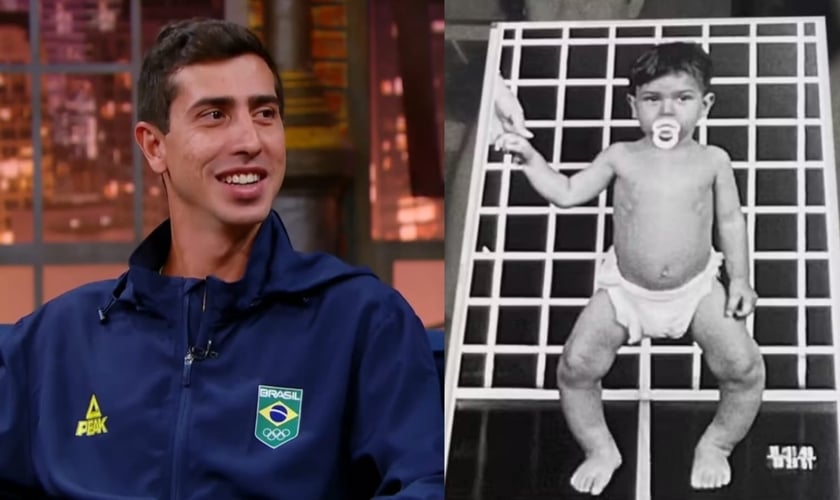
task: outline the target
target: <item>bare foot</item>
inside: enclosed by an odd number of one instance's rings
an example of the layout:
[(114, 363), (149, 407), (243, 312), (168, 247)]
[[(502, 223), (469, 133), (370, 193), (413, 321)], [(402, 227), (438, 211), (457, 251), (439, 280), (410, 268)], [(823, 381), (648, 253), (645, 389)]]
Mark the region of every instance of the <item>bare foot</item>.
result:
[(698, 445), (695, 450), (691, 478), (691, 486), (695, 489), (711, 489), (720, 488), (729, 484), (731, 477), (731, 473), (730, 466), (728, 462), (728, 453), (724, 450), (718, 447), (711, 445), (705, 444), (703, 445)]
[(614, 472), (621, 464), (621, 456), (617, 449), (612, 448), (606, 451), (599, 450), (586, 458), (584, 462), (580, 464), (574, 473), (571, 479), (571, 484), (577, 491), (594, 495), (600, 495), (609, 482)]

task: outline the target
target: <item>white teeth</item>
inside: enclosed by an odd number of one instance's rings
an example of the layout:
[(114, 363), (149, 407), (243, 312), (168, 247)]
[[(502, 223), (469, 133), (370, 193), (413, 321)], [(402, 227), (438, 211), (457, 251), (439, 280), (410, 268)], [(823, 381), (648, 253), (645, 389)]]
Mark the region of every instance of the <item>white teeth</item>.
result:
[(260, 176), (257, 174), (236, 174), (234, 175), (229, 175), (224, 178), (224, 182), (228, 184), (234, 184), (243, 185), (256, 183), (260, 180)]

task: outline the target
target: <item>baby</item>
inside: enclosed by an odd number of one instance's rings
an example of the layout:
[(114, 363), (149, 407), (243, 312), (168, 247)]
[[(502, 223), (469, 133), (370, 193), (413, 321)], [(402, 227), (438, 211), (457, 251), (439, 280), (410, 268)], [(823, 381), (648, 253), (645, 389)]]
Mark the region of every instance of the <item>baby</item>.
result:
[[(715, 97), (710, 91), (711, 60), (697, 44), (673, 43), (656, 46), (641, 56), (632, 67), (627, 101), (645, 136), (637, 141), (615, 143), (600, 153), (588, 167), (570, 178), (554, 171), (524, 137), (508, 133), (496, 139), (495, 148), (513, 154), (535, 189), (555, 206), (569, 207), (590, 201), (614, 180), (614, 247), (609, 249), (600, 266), (595, 294), (577, 319), (558, 365), (557, 376), (562, 408), (570, 429), (585, 453), (585, 460), (575, 471), (570, 483), (577, 491), (600, 495), (621, 463), (621, 455), (606, 425), (600, 395), (600, 382), (611, 366), (621, 344), (639, 342), (643, 336), (677, 338), (689, 331), (704, 353), (708, 366), (719, 381), (720, 399), (715, 416), (695, 447), (690, 485), (697, 489), (718, 488), (729, 484), (731, 475), (728, 456), (749, 430), (759, 410), (764, 386), (764, 363), (757, 345), (746, 330), (744, 318), (752, 312), (757, 298), (748, 281), (748, 256), (746, 227), (728, 154), (718, 147), (699, 144), (691, 137), (698, 121), (707, 116)], [(718, 268), (724, 260), (729, 283), (726, 288), (718, 279)], [(713, 223), (717, 228), (722, 256), (712, 248)]]

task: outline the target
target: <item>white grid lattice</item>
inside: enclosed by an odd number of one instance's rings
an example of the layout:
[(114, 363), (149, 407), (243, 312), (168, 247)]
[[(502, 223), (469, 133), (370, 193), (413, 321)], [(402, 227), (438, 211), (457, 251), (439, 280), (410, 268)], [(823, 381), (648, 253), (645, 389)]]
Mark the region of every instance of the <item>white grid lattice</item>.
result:
[[(636, 120), (613, 118), (613, 87), (628, 86), (628, 79), (614, 76), (616, 46), (693, 40), (708, 50), (718, 44), (747, 44), (746, 76), (713, 76), (711, 85), (745, 85), (747, 89), (747, 116), (736, 118), (709, 118), (698, 126), (699, 142), (707, 142), (709, 127), (734, 126), (746, 127), (746, 159), (733, 161), (733, 168), (747, 177), (741, 200), (749, 234), (750, 278), (755, 284), (755, 262), (794, 261), (796, 266), (796, 297), (760, 297), (756, 308), (787, 307), (796, 309), (795, 344), (759, 346), (765, 356), (791, 355), (796, 357), (796, 389), (769, 387), (764, 396), (765, 401), (837, 401), (840, 376), (834, 369), (833, 389), (807, 388), (808, 355), (834, 356), (832, 367), (837, 367), (837, 333), (831, 332), (831, 345), (808, 345), (805, 317), (809, 307), (829, 307), (832, 327), (839, 325), (834, 291), (838, 287), (836, 272), (830, 276), (828, 297), (807, 296), (807, 261), (823, 261), (835, 266), (838, 249), (837, 195), (835, 187), (833, 139), (824, 24), (822, 18), (757, 19), (662, 20), (614, 22), (501, 23), (494, 26), (491, 32), (467, 219), (447, 365), (446, 448), (448, 452), (455, 407), (459, 400), (557, 400), (557, 389), (546, 389), (547, 357), (562, 354), (562, 346), (549, 343), (551, 307), (584, 307), (590, 297), (552, 297), (553, 263), (574, 260), (590, 261), (596, 270), (603, 252), (607, 217), (613, 213), (604, 191), (594, 205), (562, 209), (552, 206), (509, 206), (512, 179), (522, 169), (507, 158), (490, 162), (487, 156), (492, 87), (496, 71), (501, 67), (503, 49), (510, 51), (510, 70), (506, 83), (515, 95), (522, 87), (556, 87), (557, 97), (555, 119), (526, 119), (530, 130), (553, 129), (553, 146), (549, 153), (551, 166), (562, 171), (582, 169), (587, 162), (561, 162), (561, 145), (565, 129), (585, 127), (603, 128), (602, 147), (610, 145), (610, 127), (638, 127)], [(695, 344), (663, 345), (645, 340), (639, 345), (621, 347), (618, 355), (638, 358), (638, 382), (634, 388), (604, 389), (604, 400), (640, 400), (637, 499), (649, 498), (650, 470), (645, 470), (649, 449), (650, 401), (705, 401), (718, 399), (717, 390), (701, 388), (701, 352)], [(499, 313), (503, 308), (532, 306), (540, 310), (535, 344), (498, 344)], [(756, 250), (756, 216), (789, 213), (796, 217), (796, 248), (792, 250)], [(595, 243), (592, 251), (555, 251), (556, 219), (568, 215), (595, 215)], [(542, 281), (540, 297), (501, 297), (502, 266), (511, 262), (542, 262)], [(506, 251), (504, 244), (509, 216), (546, 216), (544, 251)], [(796, 175), (795, 203), (788, 205), (756, 205), (758, 172), (792, 170)], [(797, 99), (795, 118), (766, 118), (757, 116), (759, 84), (795, 84)], [(651, 361), (659, 355), (688, 355), (692, 361), (690, 382), (685, 389), (652, 388)], [(794, 126), (797, 133), (795, 160), (760, 160), (757, 148), (759, 127)], [(565, 119), (566, 88), (583, 86), (602, 87), (605, 92), (601, 119)], [(496, 355), (522, 355), (534, 357), (533, 388), (495, 386)], [(795, 76), (759, 76), (758, 48), (771, 43), (795, 44), (797, 62)], [(606, 46), (606, 70), (602, 78), (566, 78), (571, 46)], [(551, 46), (559, 49), (558, 78), (521, 78), (522, 47)], [(485, 342), (464, 344), (468, 308), (488, 308)], [(807, 250), (806, 217), (811, 214), (824, 214), (826, 250)], [(464, 354), (484, 357), (483, 373), (479, 387), (459, 386)], [(482, 262), (492, 265), (489, 296), (471, 296), (474, 264)], [(821, 172), (824, 204), (806, 204), (806, 172)], [(806, 160), (806, 127), (820, 126), (821, 160)], [(494, 248), (477, 249), (480, 218), (495, 220)], [(481, 204), (488, 174), (494, 172), (500, 175), (498, 201), (493, 207)], [(806, 117), (806, 83), (819, 85), (819, 117)], [(710, 28), (725, 25), (748, 25), (748, 36), (713, 36)], [(795, 25), (796, 35), (774, 36), (759, 35), (759, 27), (767, 25)], [(700, 26), (700, 36), (662, 36), (663, 28), (673, 26)], [(623, 27), (653, 28), (652, 37), (618, 37), (617, 30)], [(569, 36), (575, 28), (606, 28), (606, 37), (578, 38)], [(559, 38), (523, 38), (523, 32), (536, 29), (562, 30)], [(806, 51), (816, 48), (816, 74), (806, 75)], [(748, 319), (748, 330), (753, 332), (754, 314)], [(512, 30), (513, 38), (504, 38), (504, 32)]]

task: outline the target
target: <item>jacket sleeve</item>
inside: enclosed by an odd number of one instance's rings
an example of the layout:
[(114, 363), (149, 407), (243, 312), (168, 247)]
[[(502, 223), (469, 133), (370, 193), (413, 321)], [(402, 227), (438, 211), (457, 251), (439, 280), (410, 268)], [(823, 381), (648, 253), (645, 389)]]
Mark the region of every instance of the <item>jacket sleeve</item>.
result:
[(377, 484), (373, 498), (411, 500), (440, 500), (444, 499), (443, 417), (439, 381), (431, 350), (424, 327), (408, 304), (394, 292), (394, 299), (384, 301), (391, 306), (383, 313), (384, 318), (369, 334), (361, 338), (358, 350), (360, 354), (355, 375), (352, 408), (351, 446), (354, 480), (358, 484), (360, 476), (369, 477)]
[(34, 486), (34, 477), (29, 441), (29, 403), (27, 383), (26, 357), (25, 348), (27, 342), (26, 321), (21, 319), (13, 328), (0, 328), (0, 493), (10, 496), (22, 488)]

